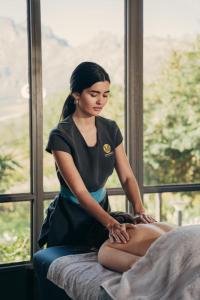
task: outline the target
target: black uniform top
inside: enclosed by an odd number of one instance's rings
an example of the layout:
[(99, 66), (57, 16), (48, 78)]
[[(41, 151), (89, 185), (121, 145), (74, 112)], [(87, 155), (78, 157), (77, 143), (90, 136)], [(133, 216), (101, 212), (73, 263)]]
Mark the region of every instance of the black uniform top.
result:
[[(115, 121), (99, 116), (95, 116), (95, 123), (97, 130), (97, 142), (95, 146), (88, 146), (84, 138), (75, 123), (71, 115), (69, 115), (54, 128), (50, 133), (48, 143), (45, 149), (47, 152), (52, 153), (52, 150), (61, 150), (70, 153), (87, 189), (91, 192), (95, 191), (104, 186), (108, 178), (113, 172), (115, 161), (114, 148), (118, 146), (122, 142), (123, 138), (120, 129)], [(61, 185), (67, 186), (66, 182), (63, 179), (56, 164), (55, 165), (58, 178)]]
[[(73, 120), (72, 115), (69, 115), (50, 132), (48, 143), (45, 150), (52, 154), (52, 150), (59, 150), (67, 152), (71, 154), (75, 164), (84, 183), (89, 192), (95, 191), (104, 186), (108, 178), (112, 174), (115, 163), (115, 159), (114, 148), (122, 142), (123, 138), (119, 128), (115, 121), (99, 116), (95, 116), (95, 123), (97, 130), (97, 141), (96, 145), (92, 147), (87, 145), (85, 140), (78, 128)], [(87, 247), (97, 247), (98, 240), (91, 242), (90, 230), (100, 223), (80, 205), (72, 202), (68, 197), (64, 197), (60, 192), (50, 204), (46, 212), (47, 214), (42, 227), (38, 242), (41, 248), (46, 242), (48, 247), (62, 245), (83, 245)], [(107, 192), (104, 199), (99, 203), (104, 210), (109, 213), (110, 209)], [(69, 189), (66, 183), (62, 177), (56, 164), (55, 164), (58, 177), (60, 184), (65, 186)]]

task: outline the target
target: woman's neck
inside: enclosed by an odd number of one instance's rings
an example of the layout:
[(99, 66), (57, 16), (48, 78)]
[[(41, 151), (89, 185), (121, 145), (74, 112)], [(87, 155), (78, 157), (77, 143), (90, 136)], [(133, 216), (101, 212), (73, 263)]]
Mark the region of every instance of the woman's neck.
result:
[(72, 117), (74, 121), (79, 127), (87, 129), (87, 128), (91, 128), (91, 127), (95, 126), (95, 116), (84, 116), (79, 114), (75, 112), (75, 113), (72, 114)]

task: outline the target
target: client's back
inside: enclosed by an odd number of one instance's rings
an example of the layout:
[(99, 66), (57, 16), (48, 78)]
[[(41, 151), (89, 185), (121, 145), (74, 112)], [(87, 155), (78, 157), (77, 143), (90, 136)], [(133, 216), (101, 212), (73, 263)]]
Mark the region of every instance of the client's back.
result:
[[(97, 227), (99, 230), (99, 235), (96, 235), (96, 239), (99, 243), (98, 260), (103, 266), (115, 271), (120, 272), (126, 271), (136, 262), (142, 257), (153, 243), (162, 235), (175, 228), (165, 223), (156, 222), (149, 224), (145, 224), (139, 223), (133, 228), (126, 229), (129, 235), (129, 241), (126, 243), (111, 243), (108, 238), (108, 233), (98, 226)], [(115, 218), (121, 223), (135, 223), (136, 219), (135, 219), (129, 214), (122, 212), (113, 212), (112, 215)]]
[(171, 226), (156, 222), (158, 223), (144, 224), (137, 224), (135, 228), (131, 229), (127, 229), (127, 231), (129, 235), (129, 241), (126, 243), (116, 243), (118, 242), (112, 243), (109, 240), (109, 239), (105, 241), (99, 250), (100, 251), (102, 251), (103, 247), (108, 246), (112, 248), (118, 249), (138, 256), (144, 256), (146, 252), (153, 242), (159, 238), (160, 236), (168, 231), (174, 229)]

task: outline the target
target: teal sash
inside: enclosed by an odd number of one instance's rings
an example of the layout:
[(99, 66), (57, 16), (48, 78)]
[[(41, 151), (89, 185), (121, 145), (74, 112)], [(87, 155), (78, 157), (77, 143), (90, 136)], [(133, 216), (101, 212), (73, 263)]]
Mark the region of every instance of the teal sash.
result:
[[(61, 185), (61, 187), (60, 192), (62, 197), (67, 198), (68, 198), (73, 202), (77, 204), (80, 204), (79, 201), (76, 196), (75, 197), (73, 193), (72, 193), (70, 189), (69, 189), (65, 186)], [(106, 194), (106, 190), (104, 187), (99, 189), (98, 190), (93, 192), (89, 192), (92, 197), (98, 202), (101, 202), (104, 198)]]

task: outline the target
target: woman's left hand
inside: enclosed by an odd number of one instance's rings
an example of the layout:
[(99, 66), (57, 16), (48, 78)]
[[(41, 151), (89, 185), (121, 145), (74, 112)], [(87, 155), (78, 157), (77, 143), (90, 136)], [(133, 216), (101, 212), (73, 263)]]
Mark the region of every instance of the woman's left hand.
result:
[(142, 222), (140, 223), (152, 223), (157, 222), (154, 218), (144, 212), (140, 212), (136, 215), (138, 215), (138, 219)]

